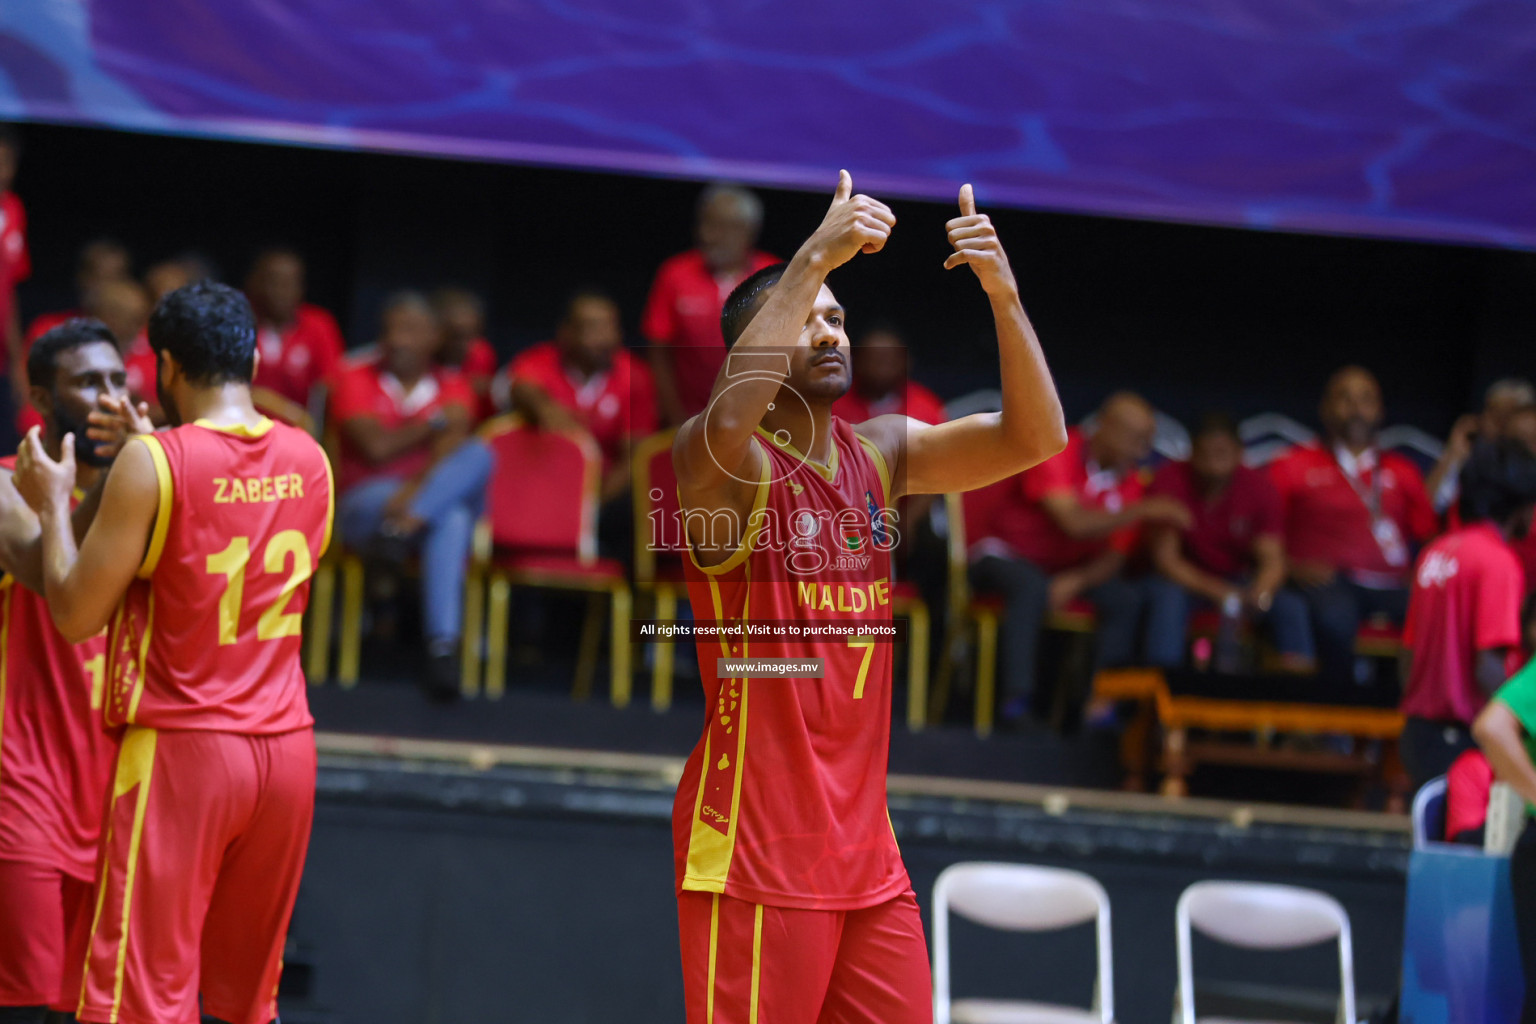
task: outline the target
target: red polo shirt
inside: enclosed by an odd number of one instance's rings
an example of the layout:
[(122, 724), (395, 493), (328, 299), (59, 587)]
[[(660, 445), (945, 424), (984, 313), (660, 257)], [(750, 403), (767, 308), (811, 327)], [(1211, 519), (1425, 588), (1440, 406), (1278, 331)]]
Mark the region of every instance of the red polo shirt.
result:
[[(482, 380), (488, 385), (497, 372), (497, 357), (494, 349), (486, 339), (479, 337), (471, 340), (468, 344), (462, 362), (456, 366), (445, 362), (445, 366), (456, 370), (473, 386)], [(477, 421), (484, 420), (494, 414), (495, 409), (488, 390), (484, 397), (478, 399), (475, 409), (475, 417)]]
[[(26, 217), (24, 207), (19, 197), (13, 191), (6, 191), (0, 198), (0, 336), (7, 329), (16, 285), (30, 277), (31, 269), (26, 234)], [(0, 374), (8, 370), (8, 363), (0, 362)]]
[[(1366, 465), (1352, 485), (1333, 452), (1317, 444), (1296, 447), (1270, 465), (1270, 477), (1280, 494), (1284, 510), (1287, 555), (1295, 560), (1323, 562), (1367, 585), (1382, 587), (1405, 585), (1410, 567), (1409, 546), (1429, 539), (1439, 525), (1419, 470), (1408, 460), (1391, 452), (1367, 451)], [(1386, 530), (1395, 529), (1397, 544), (1384, 547), (1377, 537), (1368, 503), (1377, 494)], [(1394, 560), (1389, 560), (1388, 551), (1395, 547)]]
[(872, 401), (852, 389), (833, 404), (833, 413), (851, 423), (861, 423), (880, 415), (893, 414), (906, 415), (930, 425), (945, 422), (946, 418), (942, 401), (928, 388), (914, 381), (907, 381), (904, 388), (877, 400)]
[(625, 441), (645, 437), (657, 429), (657, 413), (653, 381), (649, 369), (625, 349), (618, 349), (610, 370), (584, 381), (565, 369), (556, 342), (546, 341), (521, 352), (506, 369), (510, 380), (524, 380), (539, 387), (552, 399), (573, 413), (586, 427), (603, 451), (605, 469), (624, 454)]
[(1091, 464), (1086, 437), (1078, 428), (1069, 429), (1067, 446), (1062, 452), (1038, 466), (966, 496), (966, 526), (972, 559), (991, 553), (1010, 553), (1029, 560), (1050, 574), (1082, 565), (1112, 547), (1128, 554), (1134, 546), (1139, 532), (1130, 526), (1100, 540), (1085, 541), (1068, 538), (1040, 502), (1052, 494), (1072, 494), (1084, 505), (1116, 512), (1140, 500), (1145, 488), (1139, 473), (1120, 476)]
[(1519, 561), (1496, 527), (1486, 521), (1463, 527), (1437, 538), (1424, 549), (1417, 563), (1402, 642), (1413, 650), (1412, 666), (1402, 703), (1403, 714), (1438, 721), (1470, 724), (1488, 700), (1475, 679), (1475, 664), (1479, 651), (1501, 648), (1517, 651), (1521, 642), (1520, 613), (1525, 581)]
[(299, 306), (293, 323), (281, 333), (267, 324), (258, 328), (258, 348), (261, 358), (253, 385), (270, 389), (302, 407), (308, 407), (312, 387), (325, 381), (341, 358), (345, 347), (340, 330), (333, 316), (327, 310), (306, 303)]
[(747, 272), (733, 278), (717, 279), (705, 264), (702, 254), (695, 248), (667, 259), (657, 271), (641, 322), (641, 332), (651, 344), (682, 348), (673, 358), (675, 380), (685, 416), (701, 411), (708, 401), (716, 377), (724, 361), (725, 349), (719, 322), (725, 299), (740, 282), (756, 271), (780, 261), (763, 251), (750, 254)]
[(1229, 580), (1237, 578), (1253, 564), (1253, 544), (1261, 536), (1282, 536), (1283, 518), (1279, 495), (1263, 473), (1245, 466), (1238, 467), (1225, 491), (1212, 500), (1206, 500), (1201, 494), (1194, 472), (1188, 462), (1169, 462), (1159, 470), (1147, 492), (1174, 498), (1190, 510), (1194, 523), (1181, 534), (1183, 556), (1203, 570)]
[[(361, 416), (372, 417), (385, 429), (395, 429), (405, 423), (428, 418), (437, 410), (457, 405), (472, 414), (476, 399), (467, 382), (453, 369), (439, 368), (421, 379), (408, 394), (378, 360), (342, 366), (331, 382), (330, 413), (337, 424)], [(374, 478), (389, 477), (404, 480), (420, 472), (430, 463), (432, 444), (429, 440), (385, 463), (371, 463), (353, 448), (346, 435), (342, 431), (339, 464), (338, 494)]]
[(141, 331), (133, 340), (123, 358), (127, 381), (128, 390), (134, 398), (158, 403), (157, 388), (157, 359), (147, 340), (147, 332)]

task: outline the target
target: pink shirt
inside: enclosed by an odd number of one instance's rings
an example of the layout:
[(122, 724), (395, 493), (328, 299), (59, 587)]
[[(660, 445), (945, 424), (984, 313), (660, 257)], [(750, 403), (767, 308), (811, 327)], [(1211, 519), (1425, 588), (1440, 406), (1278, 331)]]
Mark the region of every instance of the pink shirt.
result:
[(1426, 546), (1417, 563), (1402, 642), (1414, 652), (1402, 704), (1404, 714), (1436, 721), (1470, 724), (1488, 700), (1474, 675), (1477, 658), (1480, 651), (1521, 646), (1520, 613), (1525, 576), (1516, 556), (1494, 525), (1481, 522), (1452, 531)]

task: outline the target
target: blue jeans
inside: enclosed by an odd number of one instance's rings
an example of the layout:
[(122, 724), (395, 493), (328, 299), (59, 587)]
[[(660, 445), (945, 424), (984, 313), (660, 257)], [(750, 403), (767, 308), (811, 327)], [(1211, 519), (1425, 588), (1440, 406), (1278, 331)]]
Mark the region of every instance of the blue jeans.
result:
[(1404, 588), (1384, 589), (1366, 588), (1341, 576), (1325, 586), (1305, 588), (1287, 586), (1276, 594), (1271, 617), (1282, 615), (1307, 625), (1316, 639), (1316, 654), (1321, 675), (1341, 681), (1354, 681), (1354, 644), (1361, 624), (1367, 617), (1384, 615), (1400, 626), (1406, 618), (1408, 591)]
[[(987, 555), (970, 565), (970, 580), (978, 592), (1000, 596), (1005, 602), (999, 625), (999, 677), (1002, 703), (1034, 698), (1039, 641), (1049, 610), (1050, 575), (1028, 560)], [(1143, 597), (1132, 583), (1115, 577), (1081, 594), (1094, 607), (1097, 621), (1094, 640), (1094, 669), (1132, 664)]]
[[(427, 524), (420, 534), (421, 592), (425, 638), (429, 641), (456, 641), (462, 633), (464, 581), (476, 523), (483, 507), (485, 490), (494, 462), (488, 447), (472, 439), (435, 465), (422, 483), (409, 506), (409, 513)], [(338, 524), (343, 541), (350, 547), (364, 547), (379, 534), (386, 505), (403, 483), (397, 478), (380, 478), (360, 483), (343, 494), (338, 503)]]
[[(1145, 653), (1148, 664), (1161, 668), (1178, 668), (1184, 666), (1189, 618), (1195, 608), (1211, 607), (1210, 602), (1198, 597), (1165, 576), (1154, 572), (1140, 581), (1147, 603)], [(1270, 612), (1255, 617), (1257, 622), (1267, 626), (1276, 649), (1283, 655), (1312, 658), (1314, 649), (1311, 627), (1304, 604), (1298, 605), (1294, 596), (1283, 590), (1276, 594)]]

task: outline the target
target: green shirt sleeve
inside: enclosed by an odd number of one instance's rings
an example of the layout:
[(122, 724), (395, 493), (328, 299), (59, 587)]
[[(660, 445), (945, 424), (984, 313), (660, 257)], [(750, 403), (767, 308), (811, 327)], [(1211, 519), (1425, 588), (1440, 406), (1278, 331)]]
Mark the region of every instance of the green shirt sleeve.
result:
[(1493, 699), (1505, 705), (1515, 716), (1525, 730), (1527, 752), (1536, 761), (1536, 659), (1532, 659), (1498, 690)]

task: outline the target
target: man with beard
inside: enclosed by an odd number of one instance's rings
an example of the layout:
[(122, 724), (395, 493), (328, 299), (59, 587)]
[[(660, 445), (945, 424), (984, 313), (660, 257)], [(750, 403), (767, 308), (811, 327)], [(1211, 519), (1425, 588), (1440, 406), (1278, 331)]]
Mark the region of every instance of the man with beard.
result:
[[(102, 725), (100, 710), (105, 674), (105, 637), (98, 635), (73, 645), (54, 628), (44, 598), (38, 520), (11, 485), (15, 456), (0, 459), (0, 590), (0, 1020), (8, 1024), (46, 1021), (49, 1010), (64, 1014), (75, 1010), (94, 902), (92, 897), (104, 793), (111, 775), (115, 745)], [(67, 434), (82, 439), (73, 482), (74, 493), (92, 493), (75, 516), (82, 523), (95, 507), (102, 478), (117, 446), (83, 442), (107, 407), (126, 411), (126, 374), (112, 333), (99, 321), (75, 319), (45, 333), (30, 349), (27, 366), (31, 401), (43, 421), (42, 446), (56, 459)]]
[[(882, 249), (896, 220), (885, 204), (853, 193), (845, 171), (823, 221), (788, 264), (754, 273), (731, 294), (722, 313), (722, 333), (730, 349), (708, 407), (681, 427), (672, 450), (690, 555), (686, 565), (690, 600), (699, 619), (721, 622), (722, 636), (698, 641), (707, 707), (705, 730), (682, 775), (672, 817), (688, 1024), (747, 1024), (754, 1021), (913, 1024), (932, 1020), (930, 974), (919, 909), (890, 825), (885, 786), (891, 718), (890, 553), (896, 526), (889, 511), (901, 496), (981, 487), (1055, 455), (1067, 442), (1061, 407), (1006, 257), (988, 217), (976, 213), (969, 184), (960, 191), (960, 216), (948, 222), (949, 268), (969, 263), (990, 300), (999, 344), (1003, 410), (930, 426), (897, 414), (849, 425), (830, 410), (850, 386), (843, 310), (825, 283), (827, 274), (856, 255)], [(748, 626), (788, 622), (797, 632), (753, 633)]]
[(1414, 546), (1428, 540), (1438, 525), (1419, 470), (1407, 459), (1379, 448), (1376, 439), (1383, 417), (1382, 395), (1376, 377), (1363, 367), (1347, 366), (1335, 372), (1327, 383), (1319, 412), (1325, 435), (1319, 442), (1297, 447), (1270, 465), (1271, 475), (1285, 508), (1285, 537), (1290, 583), (1275, 596), (1271, 617), (1276, 629), (1311, 626), (1316, 651), (1298, 652), (1317, 657), (1323, 675), (1341, 681), (1354, 679), (1353, 645), (1362, 620), (1380, 614), (1400, 625), (1408, 607), (1408, 579)]
[(158, 393), (172, 430), (130, 439), (107, 477), (97, 515), (79, 546), (67, 515), (76, 472), (73, 438), (65, 436), (55, 460), (34, 429), (16, 460), (15, 486), (40, 518), (44, 593), (51, 618), (66, 640), (83, 641), (110, 625), (103, 710), (108, 726), (124, 726), (103, 825), (99, 886), (78, 1016), (88, 1022), (214, 1020), (254, 1024), (274, 1019), (284, 940), (303, 865), (314, 804), (315, 750), (301, 661), (301, 625), (311, 574), (329, 542), (333, 505), (329, 464), (312, 437), (258, 414), (249, 395), (257, 347), (255, 317), (239, 291), (203, 282), (167, 294), (150, 318), (149, 341), (159, 360)]
[(1536, 501), (1536, 459), (1519, 442), (1506, 441), (1476, 445), (1460, 476), (1460, 526), (1429, 543), (1418, 560), (1403, 638), (1405, 692), (1401, 707), (1407, 719), (1401, 741), (1402, 759), (1416, 787), (1447, 771), (1461, 753), (1475, 746), (1470, 727), (1490, 696), (1511, 675), (1520, 653), (1524, 572), (1509, 542), (1526, 536)]

